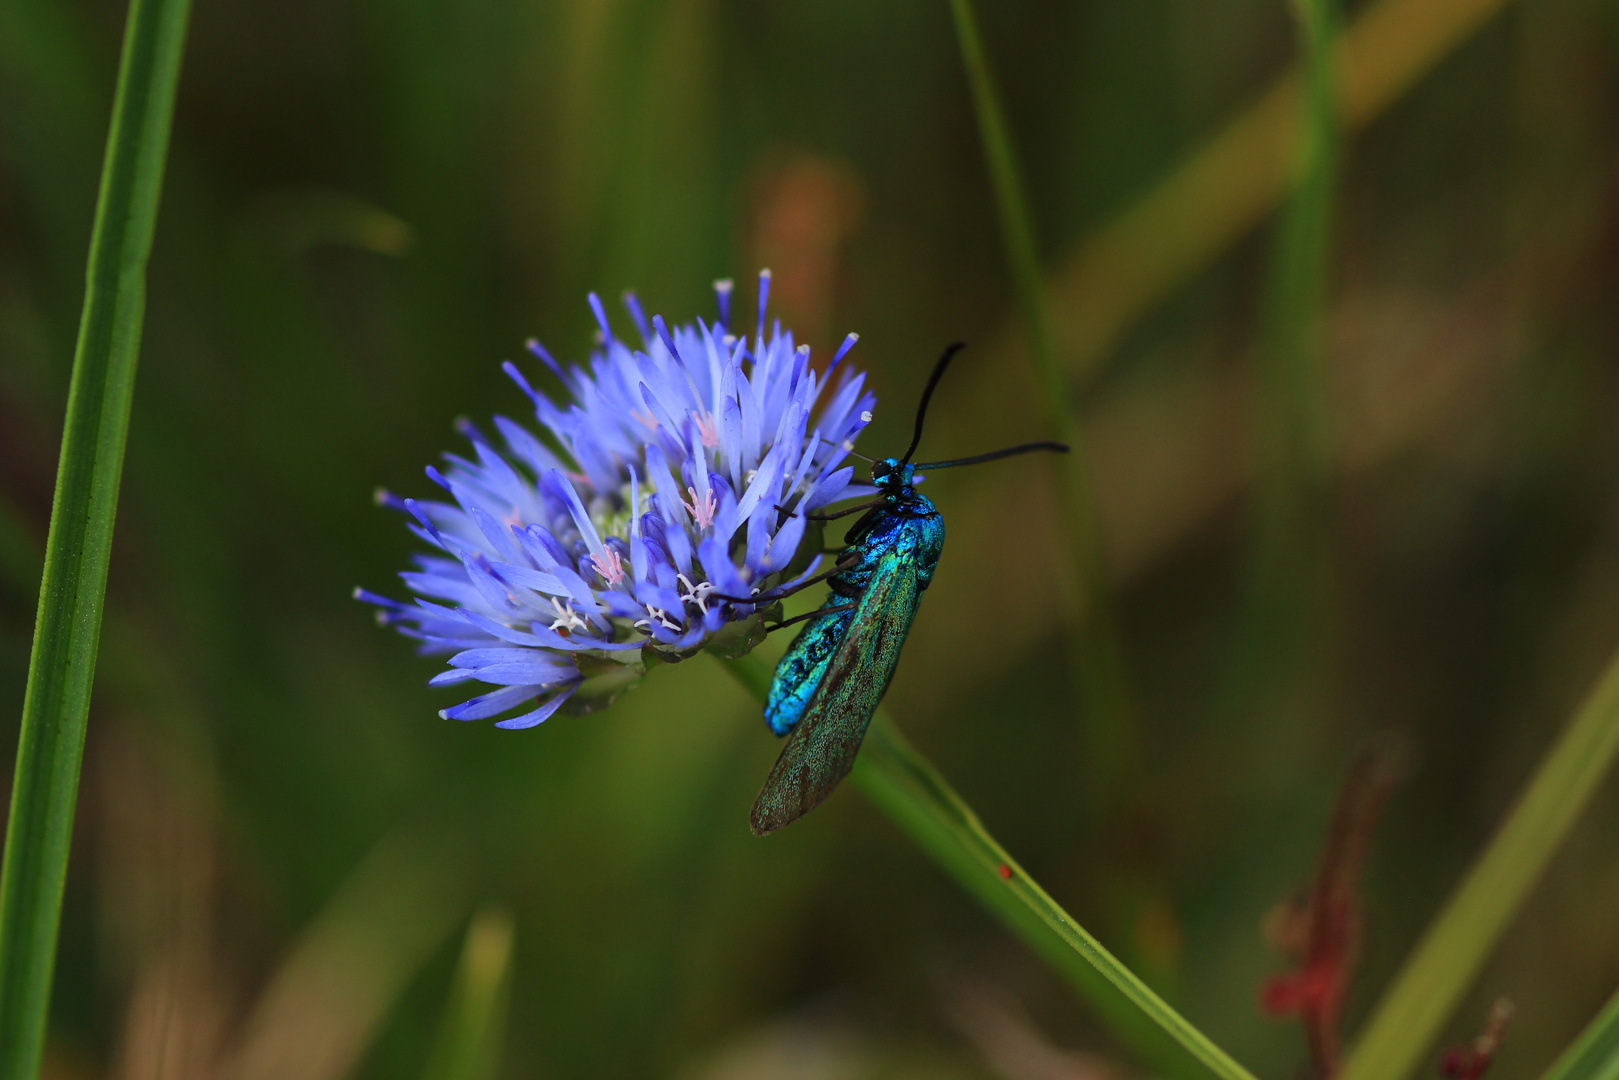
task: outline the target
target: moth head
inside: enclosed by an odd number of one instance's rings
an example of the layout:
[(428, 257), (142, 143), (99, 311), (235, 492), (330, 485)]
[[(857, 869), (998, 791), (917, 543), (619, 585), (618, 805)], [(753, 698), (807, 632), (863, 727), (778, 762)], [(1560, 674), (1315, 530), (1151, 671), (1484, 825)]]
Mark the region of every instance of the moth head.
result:
[(882, 490), (890, 490), (907, 487), (911, 484), (913, 475), (913, 465), (890, 457), (875, 462), (872, 471), (872, 483)]

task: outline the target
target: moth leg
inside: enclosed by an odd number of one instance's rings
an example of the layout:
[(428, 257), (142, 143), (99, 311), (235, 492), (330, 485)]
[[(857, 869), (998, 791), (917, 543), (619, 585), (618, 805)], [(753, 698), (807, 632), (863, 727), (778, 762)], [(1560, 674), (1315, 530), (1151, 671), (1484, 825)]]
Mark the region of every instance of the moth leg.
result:
[[(835, 520), (885, 504), (886, 498), (880, 498), (874, 501), (853, 506), (831, 514), (808, 513), (804, 515), (808, 520), (824, 522)], [(774, 508), (788, 516), (796, 516), (796, 512), (776, 504)]]
[(780, 622), (768, 628), (767, 633), (776, 631), (788, 626), (822, 616), (853, 611), (856, 605), (850, 604), (837, 607), (818, 609)]
[(871, 502), (860, 504), (829, 514), (823, 514), (809, 513), (805, 515), (809, 521), (832, 521), (886, 504), (886, 498), (880, 498)]
[(787, 590), (746, 597), (737, 597), (710, 591), (706, 597), (733, 603), (744, 603), (758, 605), (767, 604), (794, 594), (849, 569), (858, 562), (858, 553), (850, 558), (851, 549), (847, 549), (830, 570), (806, 580)]
[(834, 580), (829, 583), (830, 591), (847, 599), (858, 599), (863, 593), (862, 587), (851, 583)]

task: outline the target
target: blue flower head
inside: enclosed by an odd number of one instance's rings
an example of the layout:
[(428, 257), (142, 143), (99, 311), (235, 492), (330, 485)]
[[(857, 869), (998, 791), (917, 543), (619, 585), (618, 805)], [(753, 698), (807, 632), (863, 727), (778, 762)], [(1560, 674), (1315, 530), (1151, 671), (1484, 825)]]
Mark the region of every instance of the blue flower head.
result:
[(820, 561), (821, 530), (809, 526), (805, 513), (873, 489), (853, 483), (853, 468), (843, 464), (876, 404), (860, 373), (840, 364), (858, 338), (850, 333), (822, 372), (778, 321), (766, 329), (769, 271), (759, 278), (757, 329), (752, 337), (729, 330), (731, 282), (717, 282), (718, 320), (669, 328), (659, 315), (648, 321), (632, 293), (623, 298), (640, 346), (618, 339), (596, 294), (588, 297), (600, 331), (588, 366), (561, 366), (536, 342), (529, 346), (572, 398), (556, 403), (509, 362), (503, 368), (533, 403), (539, 431), (497, 415), (498, 443), (467, 421), (459, 425), (472, 450), (426, 472), (450, 500), (414, 500), (379, 492), (379, 502), (407, 513), (410, 529), (433, 549), (401, 576), (416, 598), (409, 604), (357, 589), (356, 597), (378, 606), (379, 620), (420, 641), (422, 654), (449, 655), (448, 666), (430, 685), (476, 682), (494, 687), (440, 713), (449, 719), (478, 720), (519, 712), (496, 723), (502, 728), (532, 728), (569, 703), (570, 712), (599, 708), (643, 676), (648, 658), (678, 660), (705, 648), (736, 656), (762, 641), (769, 604), (737, 601), (814, 576)]

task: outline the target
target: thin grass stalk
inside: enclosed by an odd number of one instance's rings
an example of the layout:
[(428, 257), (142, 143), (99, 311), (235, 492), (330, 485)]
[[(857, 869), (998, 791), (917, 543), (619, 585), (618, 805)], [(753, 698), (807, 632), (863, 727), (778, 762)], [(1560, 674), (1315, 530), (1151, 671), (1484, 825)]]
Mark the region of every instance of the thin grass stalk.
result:
[(1404, 1080), (1416, 1068), (1552, 858), (1614, 764), (1619, 751), (1619, 656), (1617, 652), (1601, 679), (1536, 770), (1491, 841), (1441, 909), (1374, 1010), (1339, 1080)]
[(32, 1080), (40, 1068), (67, 862), (144, 308), (144, 277), (153, 237), (190, 0), (131, 0), (88, 260), (86, 293), (74, 361), (26, 691), (0, 884), (0, 1080)]
[(1096, 805), (1106, 806), (1110, 792), (1123, 788), (1136, 757), (1133, 699), (1116, 624), (1108, 598), (1100, 532), (1080, 426), (1070, 402), (1068, 378), (1060, 358), (1033, 223), (1009, 129), (971, 0), (949, 0), (994, 192), (1001, 231), (1048, 425), (1058, 438), (1072, 448), (1060, 463), (1059, 507), (1064, 528), (1062, 546), (1072, 554), (1061, 582), (1070, 643), (1070, 677), (1078, 693), (1086, 722), (1087, 792)]
[(1298, 0), (1293, 4), (1304, 71), (1304, 94), (1294, 141), (1298, 181), (1280, 215), (1272, 250), (1256, 366), (1253, 452), (1255, 479), (1244, 587), (1226, 669), (1214, 706), (1223, 717), (1259, 718), (1258, 736), (1274, 748), (1288, 747), (1301, 715), (1320, 711), (1330, 649), (1331, 543), (1329, 528), (1329, 449), (1324, 318), (1339, 140), (1334, 53), (1336, 18), (1333, 0)]
[[(1071, 917), (994, 839), (968, 804), (879, 710), (870, 728), (850, 781), (996, 917), (1066, 979), (1115, 1035), (1145, 1065), (1164, 1077), (1200, 1080), (1212, 1076), (1228, 1080), (1254, 1080), (1253, 1075), (1170, 1006)], [(734, 676), (761, 702), (767, 697), (772, 671), (759, 657), (751, 656), (725, 663)]]
[(440, 1028), (423, 1075), (424, 1080), (487, 1080), (497, 1074), (509, 1000), (510, 977), (515, 931), (511, 914), (503, 909), (486, 907), (478, 911), (471, 920)]
[[(1292, 153), (1303, 93), (1300, 70), (1292, 69), (1279, 76), (1252, 104), (1192, 151), (1098, 232), (1077, 246), (1053, 271), (1048, 288), (1059, 351), (1075, 384), (1086, 382), (1134, 323), (1264, 220), (1297, 182), (1297, 157)], [(1374, 0), (1359, 8), (1337, 41), (1335, 64), (1340, 74), (1337, 98), (1341, 122), (1349, 132), (1364, 129), (1510, 1), (1506, 0)]]
[(1308, 527), (1302, 520), (1313, 515), (1310, 505), (1326, 477), (1328, 461), (1325, 407), (1324, 307), (1339, 138), (1333, 44), (1337, 32), (1333, 0), (1294, 0), (1304, 71), (1303, 107), (1296, 136), (1298, 182), (1284, 208), (1273, 253), (1265, 306), (1264, 338), (1260, 352), (1260, 397), (1263, 403), (1263, 462), (1269, 480), (1260, 483), (1265, 529), (1292, 533)]
[(1541, 1080), (1619, 1080), (1619, 992), (1616, 992), (1599, 1013), (1542, 1076)]

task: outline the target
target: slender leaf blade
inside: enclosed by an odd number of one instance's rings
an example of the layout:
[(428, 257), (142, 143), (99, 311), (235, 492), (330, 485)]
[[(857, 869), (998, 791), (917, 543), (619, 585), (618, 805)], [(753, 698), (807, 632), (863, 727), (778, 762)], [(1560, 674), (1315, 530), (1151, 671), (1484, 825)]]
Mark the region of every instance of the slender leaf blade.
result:
[[(1278, 76), (1251, 104), (1189, 153), (1097, 232), (1072, 249), (1051, 274), (1048, 288), (1056, 342), (1073, 384), (1088, 385), (1129, 330), (1176, 289), (1244, 237), (1286, 196), (1298, 178), (1289, 136), (1297, 127), (1302, 91), (1299, 71), (1291, 68)], [(1337, 43), (1338, 101), (1342, 122), (1349, 132), (1360, 131), (1396, 103), (1511, 0), (1373, 0), (1358, 6)]]
[(1619, 1080), (1619, 992), (1616, 992), (1604, 1007), (1575, 1040), (1542, 1076), (1542, 1080)]
[(423, 1080), (486, 1080), (496, 1074), (509, 1000), (509, 989), (515, 932), (512, 916), (502, 908), (487, 907), (476, 912), (469, 926), (450, 995)]
[(133, 0), (129, 10), (88, 262), (86, 294), (75, 355), (25, 699), (0, 886), (0, 1079), (29, 1080), (40, 1066), (68, 853), (144, 307), (144, 276), (153, 236), (190, 0)]
[(1126, 784), (1129, 770), (1135, 760), (1135, 705), (1117, 629), (1108, 599), (1101, 533), (1079, 422), (1069, 400), (1069, 381), (1058, 352), (1054, 322), (1037, 245), (1035, 229), (1010, 130), (971, 0), (949, 0), (995, 198), (1004, 247), (1028, 338), (1039, 390), (1052, 432), (1071, 448), (1058, 465), (1063, 475), (1057, 493), (1065, 538), (1060, 547), (1072, 554), (1059, 583), (1068, 620), (1069, 672), (1087, 723), (1086, 790), (1095, 804), (1105, 806), (1110, 795)]
[(1401, 1080), (1412, 1073), (1613, 764), (1619, 749), (1619, 657), (1617, 653), (1598, 683), (1539, 766), (1493, 838), (1431, 924), (1387, 992), (1382, 996), (1341, 1074), (1343, 1080)]

